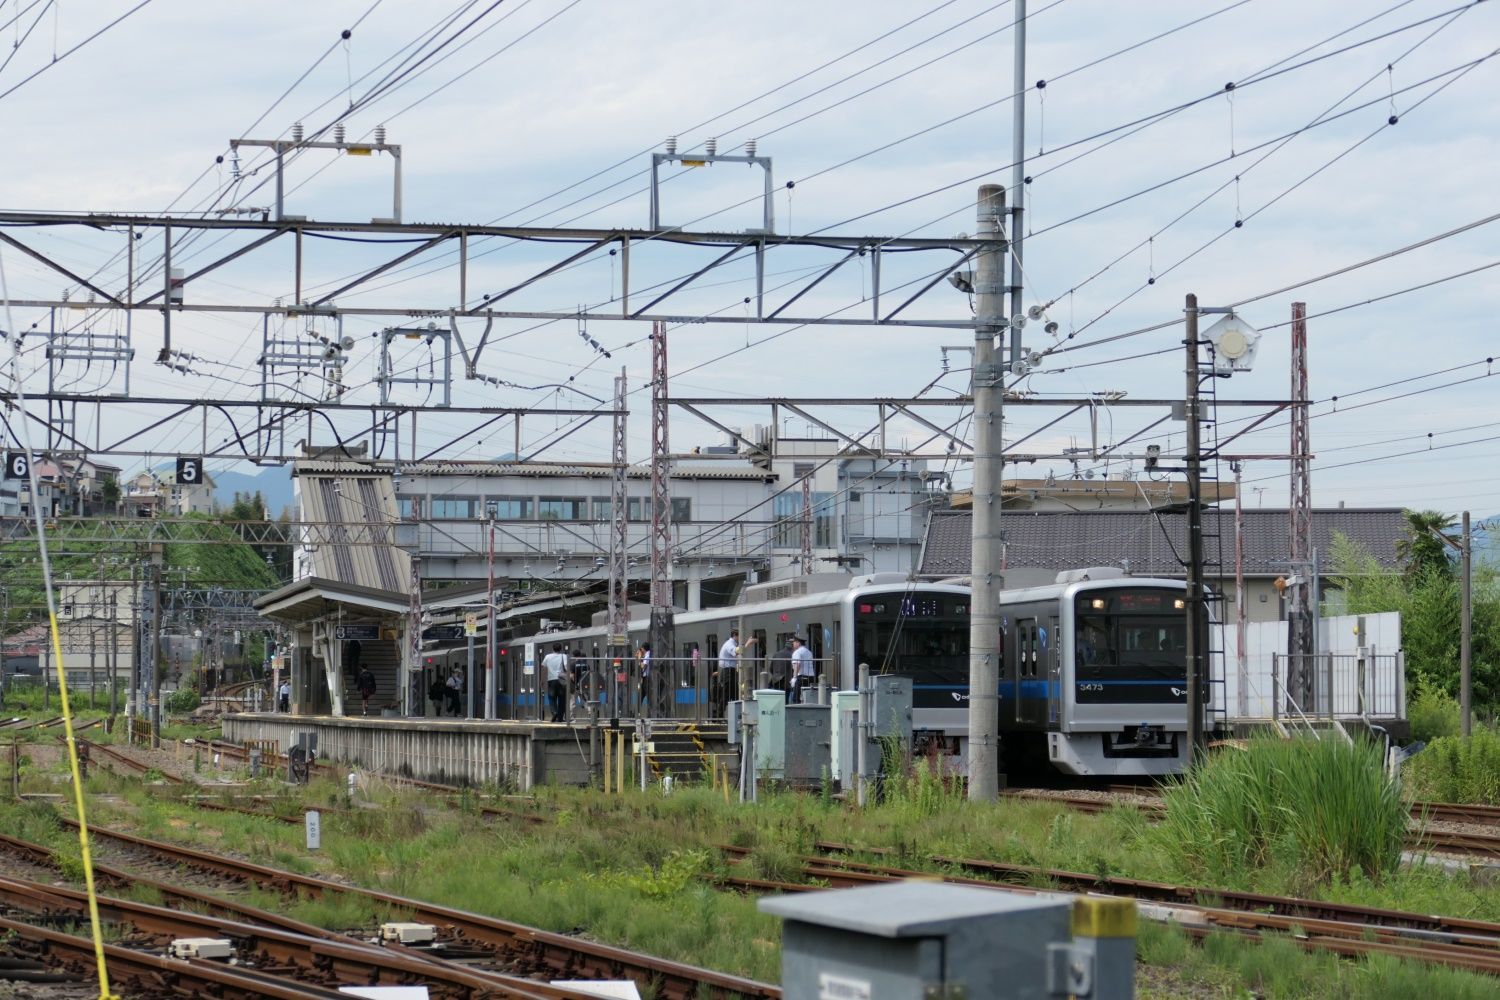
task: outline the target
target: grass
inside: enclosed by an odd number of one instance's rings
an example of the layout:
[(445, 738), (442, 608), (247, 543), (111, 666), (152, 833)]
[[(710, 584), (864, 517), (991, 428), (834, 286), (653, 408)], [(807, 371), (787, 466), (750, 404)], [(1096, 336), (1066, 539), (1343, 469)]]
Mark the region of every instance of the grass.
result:
[[(1127, 807), (1088, 817), (1041, 800), (1012, 800), (973, 806), (935, 770), (917, 769), (906, 779), (887, 783), (885, 802), (862, 811), (817, 795), (769, 793), (754, 807), (727, 802), (707, 788), (682, 787), (673, 794), (606, 796), (594, 790), (547, 788), (535, 793), (535, 811), (552, 819), (545, 826), (479, 817), (474, 810), (443, 807), (425, 793), (376, 781), (366, 782), (352, 810), (324, 812), (323, 851), (306, 852), (301, 827), (244, 815), (197, 811), (172, 792), (105, 775), (101, 788), (122, 796), (90, 804), (91, 820), (296, 871), (339, 875), (364, 885), (773, 982), (780, 977), (780, 927), (748, 898), (716, 889), (713, 879), (729, 867), (714, 845), (730, 843), (748, 848), (744, 872), (773, 880), (797, 880), (800, 857), (821, 839), (893, 849), (889, 863), (937, 872), (932, 855), (980, 858), (1166, 881), (1211, 881), (1188, 850), (1163, 842), (1163, 829)], [(1256, 945), (1229, 934), (1195, 947), (1175, 928), (1143, 922), (1140, 939), (1144, 997), (1488, 996), (1494, 983), (1468, 975), (1399, 962), (1345, 961), (1303, 952), (1288, 939)], [(1241, 863), (1223, 884), (1271, 893), (1304, 891), (1324, 899), (1500, 921), (1500, 890), (1471, 877), (1432, 869), (1374, 870), (1310, 841), (1311, 867), (1305, 867), (1294, 833), (1289, 847), (1273, 836), (1255, 864)], [(343, 786), (325, 778), (297, 790), (265, 777), (242, 791), (274, 795), (273, 809), (286, 815), (343, 803)], [(76, 837), (58, 826), (48, 805), (0, 806), (0, 828), (77, 853)], [(338, 929), (366, 927), (389, 917), (361, 903), (297, 902), (288, 911), (300, 919)], [(1302, 759), (1279, 762), (1288, 782), (1320, 757), (1302, 747)], [(248, 902), (285, 911), (289, 906), (270, 893), (252, 892)], [(1274, 811), (1292, 808), (1283, 797), (1258, 800)], [(1270, 781), (1268, 795), (1288, 793), (1287, 781)]]
[(1415, 795), (1423, 799), (1450, 802), (1500, 804), (1500, 733), (1486, 727), (1477, 727), (1470, 737), (1445, 736), (1435, 739), (1421, 752), (1405, 762), (1405, 773)]
[(1287, 740), (1265, 737), (1252, 740), (1243, 751), (1228, 750), (1214, 755), (1183, 781), (1164, 790), (1165, 814), (1159, 826), (1149, 835), (1189, 876), (1227, 887), (1246, 886), (1255, 871), (1275, 868), (1297, 874), (1303, 892), (1331, 882), (1361, 879), (1377, 882), (1390, 876), (1398, 867), (1410, 817), (1399, 786), (1384, 773), (1381, 749), (1372, 743), (1306, 738)]

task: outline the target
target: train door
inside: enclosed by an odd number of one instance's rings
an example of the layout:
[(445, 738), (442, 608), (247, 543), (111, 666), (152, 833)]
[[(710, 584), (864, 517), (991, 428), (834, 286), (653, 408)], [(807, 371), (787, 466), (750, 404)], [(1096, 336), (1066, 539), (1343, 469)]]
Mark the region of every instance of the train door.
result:
[(1046, 693), (1046, 722), (1050, 725), (1055, 725), (1059, 722), (1062, 696), (1061, 675), (1061, 636), (1058, 617), (1048, 618), (1047, 628), (1052, 639), (1044, 654), (1047, 678)]
[(1029, 682), (1036, 677), (1038, 668), (1038, 621), (1034, 618), (1020, 618), (1017, 622), (1016, 668), (1013, 687), (1014, 717), (1015, 722), (1022, 723), (1026, 721), (1027, 713), (1026, 701)]

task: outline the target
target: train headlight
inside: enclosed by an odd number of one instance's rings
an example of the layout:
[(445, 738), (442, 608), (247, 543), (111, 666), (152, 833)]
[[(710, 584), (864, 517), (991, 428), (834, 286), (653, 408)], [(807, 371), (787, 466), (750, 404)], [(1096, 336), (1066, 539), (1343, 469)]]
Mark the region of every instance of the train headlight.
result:
[(1185, 599), (1180, 598), (1174, 600), (1174, 608), (1178, 610), (1185, 610), (1186, 604)]
[(1099, 610), (1101, 611), (1105, 609), (1107, 603), (1105, 599), (1100, 598), (1096, 598), (1091, 600), (1091, 607), (1095, 610)]

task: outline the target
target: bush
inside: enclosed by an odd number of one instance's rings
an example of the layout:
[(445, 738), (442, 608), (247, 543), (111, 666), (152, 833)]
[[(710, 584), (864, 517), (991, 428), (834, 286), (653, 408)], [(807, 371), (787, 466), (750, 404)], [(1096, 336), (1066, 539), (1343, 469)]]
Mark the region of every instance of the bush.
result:
[(1426, 742), (1441, 737), (1457, 736), (1461, 730), (1460, 707), (1458, 700), (1445, 692), (1433, 690), (1423, 690), (1408, 705), (1408, 717), (1411, 727), (1413, 739)]
[(164, 703), (165, 709), (169, 714), (188, 714), (200, 706), (201, 700), (197, 692), (191, 689), (178, 689), (167, 696)]
[(1184, 866), (1198, 875), (1226, 884), (1243, 883), (1249, 870), (1284, 865), (1300, 883), (1319, 884), (1360, 874), (1376, 880), (1398, 868), (1409, 816), (1397, 783), (1384, 772), (1381, 748), (1367, 741), (1349, 742), (1329, 734), (1322, 739), (1256, 738), (1242, 751), (1224, 750), (1208, 758), (1180, 783), (1165, 790), (1166, 812), (1157, 832), (1165, 850), (1179, 855)]
[(1435, 739), (1421, 752), (1406, 763), (1405, 771), (1413, 790), (1418, 798), (1449, 802), (1500, 804), (1500, 734), (1482, 727), (1474, 730), (1471, 737), (1445, 736)]

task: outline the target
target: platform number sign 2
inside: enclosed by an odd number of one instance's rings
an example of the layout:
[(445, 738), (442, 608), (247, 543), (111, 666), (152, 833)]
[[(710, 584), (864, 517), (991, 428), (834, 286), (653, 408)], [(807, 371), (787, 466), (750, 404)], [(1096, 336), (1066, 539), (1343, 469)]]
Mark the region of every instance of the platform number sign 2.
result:
[(25, 452), (6, 452), (5, 459), (4, 479), (28, 479), (30, 468), (28, 456)]
[(178, 485), (191, 486), (200, 485), (203, 481), (203, 472), (201, 458), (194, 456), (179, 456), (176, 461), (176, 481)]

